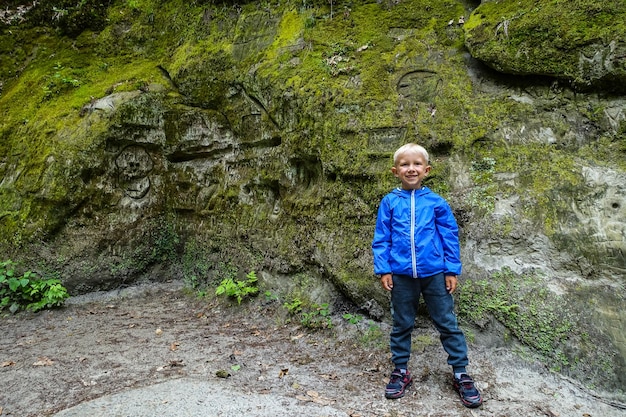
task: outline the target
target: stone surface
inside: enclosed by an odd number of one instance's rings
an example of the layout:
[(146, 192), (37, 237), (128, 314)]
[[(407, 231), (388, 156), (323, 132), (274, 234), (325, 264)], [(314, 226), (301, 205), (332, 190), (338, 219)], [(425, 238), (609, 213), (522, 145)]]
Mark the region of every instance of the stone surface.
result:
[(547, 1), (538, 6), (533, 1), (510, 1), (486, 2), (475, 9), (464, 26), (466, 35), (465, 43), (473, 55), (499, 71), (514, 74), (548, 76), (566, 80), (579, 88), (600, 87), (624, 93), (623, 85), (626, 75), (626, 66), (623, 59), (626, 48), (626, 27), (623, 22), (626, 11), (622, 2), (599, 3), (587, 0), (576, 2)]

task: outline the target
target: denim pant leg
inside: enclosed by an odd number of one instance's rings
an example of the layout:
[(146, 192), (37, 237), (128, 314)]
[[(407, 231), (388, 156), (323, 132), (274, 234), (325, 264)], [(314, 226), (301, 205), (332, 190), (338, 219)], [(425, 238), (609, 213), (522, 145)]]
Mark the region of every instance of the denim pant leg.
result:
[(448, 358), (447, 362), (452, 366), (455, 372), (465, 371), (465, 368), (468, 363), (466, 338), (463, 333), (459, 328), (456, 316), (454, 312), (454, 300), (451, 294), (448, 293), (445, 287), (445, 278), (443, 273), (422, 279), (422, 293), (431, 318), (440, 335), (440, 339), (444, 349), (448, 354)]
[(397, 368), (406, 368), (408, 363), (411, 351), (411, 338), (414, 327), (420, 295), (420, 286), (418, 280), (409, 276), (399, 275), (393, 275), (393, 288), (391, 292), (391, 309), (393, 320), (393, 327), (390, 336), (390, 348), (392, 356), (391, 360)]

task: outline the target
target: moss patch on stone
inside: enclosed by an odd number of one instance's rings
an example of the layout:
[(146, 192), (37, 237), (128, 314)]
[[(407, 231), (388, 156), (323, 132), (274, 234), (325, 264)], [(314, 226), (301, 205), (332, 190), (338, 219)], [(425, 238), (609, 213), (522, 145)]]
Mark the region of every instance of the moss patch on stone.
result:
[[(539, 3), (529, 0), (507, 0), (495, 2), (485, 2), (474, 10), (464, 27), (467, 46), (473, 55), (499, 71), (516, 74), (529, 74), (546, 75), (569, 80), (581, 89), (592, 85), (622, 83), (626, 74), (626, 69), (619, 61), (623, 52), (626, 35), (626, 5), (619, 1), (596, 2), (592, 0), (572, 1), (551, 0)], [(619, 85), (608, 88), (619, 89)], [(615, 65), (614, 71), (609, 69)]]

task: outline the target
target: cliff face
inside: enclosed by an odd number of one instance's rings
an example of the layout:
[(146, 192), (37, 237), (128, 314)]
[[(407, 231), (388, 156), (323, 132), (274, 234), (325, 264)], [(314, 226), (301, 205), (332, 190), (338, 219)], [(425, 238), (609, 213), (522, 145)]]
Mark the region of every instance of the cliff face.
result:
[[(504, 1), (470, 5), (451, 0), (386, 2), (246, 4), (144, 0), (111, 2), (48, 2), (44, 5), (15, 1), (1, 17), (0, 52), (0, 233), (4, 255), (58, 274), (74, 293), (113, 287), (136, 280), (184, 278), (194, 286), (208, 285), (226, 275), (258, 271), (264, 284), (288, 298), (296, 295), (313, 303), (334, 302), (331, 286), (376, 318), (387, 315), (388, 299), (372, 275), (370, 245), (379, 199), (396, 184), (389, 170), (394, 149), (409, 141), (419, 142), (431, 151), (433, 170), (427, 185), (450, 200), (462, 230), (464, 274), (458, 310), (477, 342), (511, 344), (518, 341), (554, 368), (619, 395), (626, 369), (626, 343), (624, 303), (626, 138), (623, 44), (623, 2), (559, 2)], [(622, 25), (606, 27), (609, 14)], [(594, 16), (576, 25), (569, 24), (582, 16)]]

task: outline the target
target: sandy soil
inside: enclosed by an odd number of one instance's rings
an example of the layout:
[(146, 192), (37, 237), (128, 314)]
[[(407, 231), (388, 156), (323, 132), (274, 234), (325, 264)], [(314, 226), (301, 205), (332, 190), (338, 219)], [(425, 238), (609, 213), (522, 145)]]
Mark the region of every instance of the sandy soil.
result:
[(352, 417), (479, 416), (623, 417), (626, 412), (619, 403), (613, 403), (567, 379), (547, 371), (539, 365), (523, 361), (507, 350), (486, 349), (477, 345), (470, 345), (471, 372), (482, 391), (485, 402), (481, 408), (472, 410), (463, 407), (450, 383), (449, 370), (435, 331), (426, 320), (418, 324), (411, 365), (416, 381), (405, 397), (398, 400), (385, 400), (383, 392), (390, 368), (387, 341), (389, 325), (363, 319), (357, 324), (349, 323), (339, 315), (333, 318), (334, 328), (314, 331), (292, 322), (280, 302), (265, 300), (262, 296), (237, 308), (224, 300), (199, 300), (183, 292), (180, 283), (141, 286), (105, 293), (91, 294), (70, 299), (64, 308), (35, 314), (25, 313), (0, 317), (0, 415), (25, 417), (50, 415), (77, 404), (107, 395), (183, 377), (212, 382), (217, 387), (239, 393), (271, 394), (308, 403), (330, 406)]

